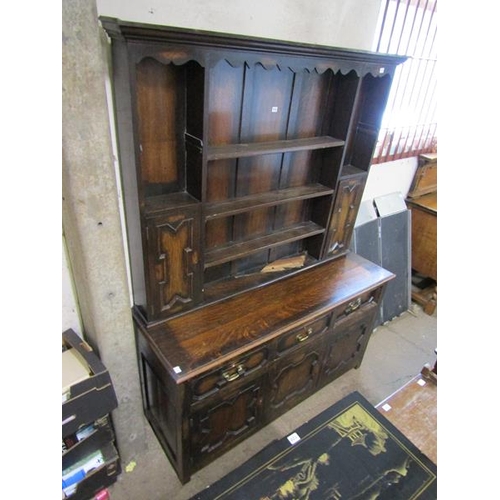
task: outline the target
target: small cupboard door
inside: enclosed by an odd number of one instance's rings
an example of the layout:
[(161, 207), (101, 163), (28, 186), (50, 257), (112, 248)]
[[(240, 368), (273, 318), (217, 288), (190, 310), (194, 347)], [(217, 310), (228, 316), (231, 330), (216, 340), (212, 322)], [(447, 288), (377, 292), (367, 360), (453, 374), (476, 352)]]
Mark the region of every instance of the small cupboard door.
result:
[(344, 179), (339, 182), (336, 197), (327, 235), (326, 257), (343, 254), (348, 250), (364, 188), (366, 180), (366, 174)]
[(354, 312), (343, 318), (335, 322), (332, 331), (328, 337), (322, 371), (322, 378), (320, 384), (323, 385), (335, 379), (351, 368), (356, 368), (360, 366), (363, 357), (370, 337), (372, 332), (375, 315), (378, 309), (378, 304), (373, 301), (363, 306)]
[(147, 221), (147, 245), (149, 277), (148, 292), (148, 319), (159, 319), (190, 308), (197, 304), (201, 299), (202, 267), (200, 247), (200, 211), (198, 205), (180, 210), (173, 210), (164, 215), (152, 218)]
[(197, 470), (202, 467), (258, 430), (263, 424), (262, 412), (263, 402), (263, 394), (262, 377), (256, 377), (253, 381), (237, 387), (234, 391), (230, 392), (219, 398), (212, 398), (208, 404), (193, 412), (189, 418), (190, 438), (189, 436), (190, 448), (189, 456), (192, 462), (192, 470)]
[(313, 342), (309, 342), (301, 348), (294, 350), (276, 362), (270, 371), (270, 387), (269, 402), (266, 408), (268, 413), (267, 420), (270, 421), (287, 411), (300, 402), (305, 399), (315, 391), (320, 370), (320, 363), (322, 355), (321, 344), (320, 340)]

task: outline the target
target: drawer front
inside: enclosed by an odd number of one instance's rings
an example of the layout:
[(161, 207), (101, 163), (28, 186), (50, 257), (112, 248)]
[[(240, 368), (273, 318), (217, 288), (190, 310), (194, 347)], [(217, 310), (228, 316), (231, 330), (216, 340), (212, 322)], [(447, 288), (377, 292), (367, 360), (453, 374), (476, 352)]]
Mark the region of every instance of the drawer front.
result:
[(299, 345), (304, 345), (314, 339), (320, 334), (327, 330), (328, 328), (331, 315), (327, 315), (317, 320), (281, 336), (277, 342), (277, 353), (280, 355)]
[(224, 365), (194, 379), (190, 384), (192, 403), (196, 403), (204, 400), (209, 397), (213, 396), (223, 390), (231, 390), (232, 386), (239, 385), (246, 378), (251, 375), (257, 375), (259, 370), (263, 370), (271, 358), (272, 354), (271, 344), (266, 345), (236, 358), (230, 362)]
[(381, 288), (371, 290), (367, 291), (346, 303), (343, 304), (334, 310), (333, 317), (334, 315), (334, 323), (353, 314), (369, 304), (378, 302), (380, 298)]
[(192, 412), (189, 420), (190, 434), (190, 455), (192, 462), (192, 471), (196, 470), (209, 463), (224, 452), (258, 430), (263, 424), (263, 387), (262, 383), (263, 377), (257, 377), (251, 382), (241, 385), (237, 390), (227, 392), (224, 397), (220, 394), (211, 399), (209, 405), (205, 405), (202, 409)]

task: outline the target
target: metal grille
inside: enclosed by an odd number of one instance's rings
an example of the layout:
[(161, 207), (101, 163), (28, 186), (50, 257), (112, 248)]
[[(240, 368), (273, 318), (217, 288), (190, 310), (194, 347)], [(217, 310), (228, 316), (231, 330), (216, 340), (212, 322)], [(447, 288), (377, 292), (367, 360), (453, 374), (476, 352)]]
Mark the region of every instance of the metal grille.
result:
[(385, 0), (382, 5), (382, 17), (375, 50), (379, 52), (410, 56), (408, 60), (397, 68), (382, 123), (372, 163), (380, 163), (418, 155), (422, 153), (436, 152), (437, 144), (437, 106), (436, 97), (437, 75), (437, 51), (435, 42), (437, 34), (437, 0)]

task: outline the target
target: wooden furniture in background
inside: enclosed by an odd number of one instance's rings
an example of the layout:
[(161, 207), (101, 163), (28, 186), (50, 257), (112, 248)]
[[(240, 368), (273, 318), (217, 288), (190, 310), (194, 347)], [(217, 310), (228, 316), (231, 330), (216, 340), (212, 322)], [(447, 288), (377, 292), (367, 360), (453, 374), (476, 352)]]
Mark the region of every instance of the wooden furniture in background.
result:
[(413, 286), (412, 299), (424, 306), (424, 310), (429, 314), (433, 314), (437, 301), (437, 154), (428, 154), (419, 156), (419, 164), (412, 185), (408, 194), (407, 203), (408, 207), (411, 211), (412, 223), (412, 254), (411, 265), (413, 271), (423, 277), (428, 279), (421, 288)]
[(425, 366), (422, 373), (413, 378), (400, 389), (377, 405), (376, 408), (426, 455), (437, 465), (437, 376)]
[(133, 310), (142, 383), (144, 411), (182, 482), (188, 481), (191, 474), (347, 370), (360, 365), (385, 286), (393, 274), (349, 252), (349, 244), (395, 68), (405, 57), (133, 23), (104, 18), (100, 20), (112, 40), (114, 93), (134, 302)]

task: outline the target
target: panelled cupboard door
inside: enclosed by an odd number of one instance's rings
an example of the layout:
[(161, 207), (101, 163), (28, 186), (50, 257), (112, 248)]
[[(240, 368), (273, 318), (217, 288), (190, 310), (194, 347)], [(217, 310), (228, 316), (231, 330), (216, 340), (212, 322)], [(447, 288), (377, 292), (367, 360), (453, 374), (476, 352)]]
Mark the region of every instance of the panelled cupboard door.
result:
[(268, 403), (266, 407), (268, 414), (268, 420), (271, 420), (285, 412), (309, 396), (315, 391), (320, 370), (321, 354), (321, 341), (319, 340), (313, 343), (308, 342), (304, 347), (295, 350), (275, 363), (270, 372), (270, 394)]
[(159, 318), (193, 307), (201, 300), (201, 279), (200, 226), (199, 207), (195, 206), (186, 209), (170, 211), (165, 215), (147, 219), (147, 235), (149, 282), (149, 305), (148, 316)]
[(263, 416), (262, 412), (263, 392), (262, 377), (258, 377), (252, 381), (239, 387), (234, 391), (221, 398), (212, 399), (209, 405), (204, 405), (202, 409), (193, 412), (189, 418), (190, 422), (190, 454), (193, 470), (199, 469), (230, 448), (254, 432), (263, 425)]
[(349, 315), (335, 322), (332, 331), (328, 337), (325, 358), (323, 364), (320, 384), (323, 385), (333, 380), (351, 368), (356, 368), (360, 365), (370, 337), (372, 332), (373, 324), (378, 305), (376, 302), (370, 302)]
[(329, 226), (329, 231), (327, 236), (326, 255), (328, 257), (342, 254), (348, 251), (359, 207), (363, 193), (366, 180), (366, 175), (361, 175), (341, 180), (338, 185), (336, 197), (332, 214)]

